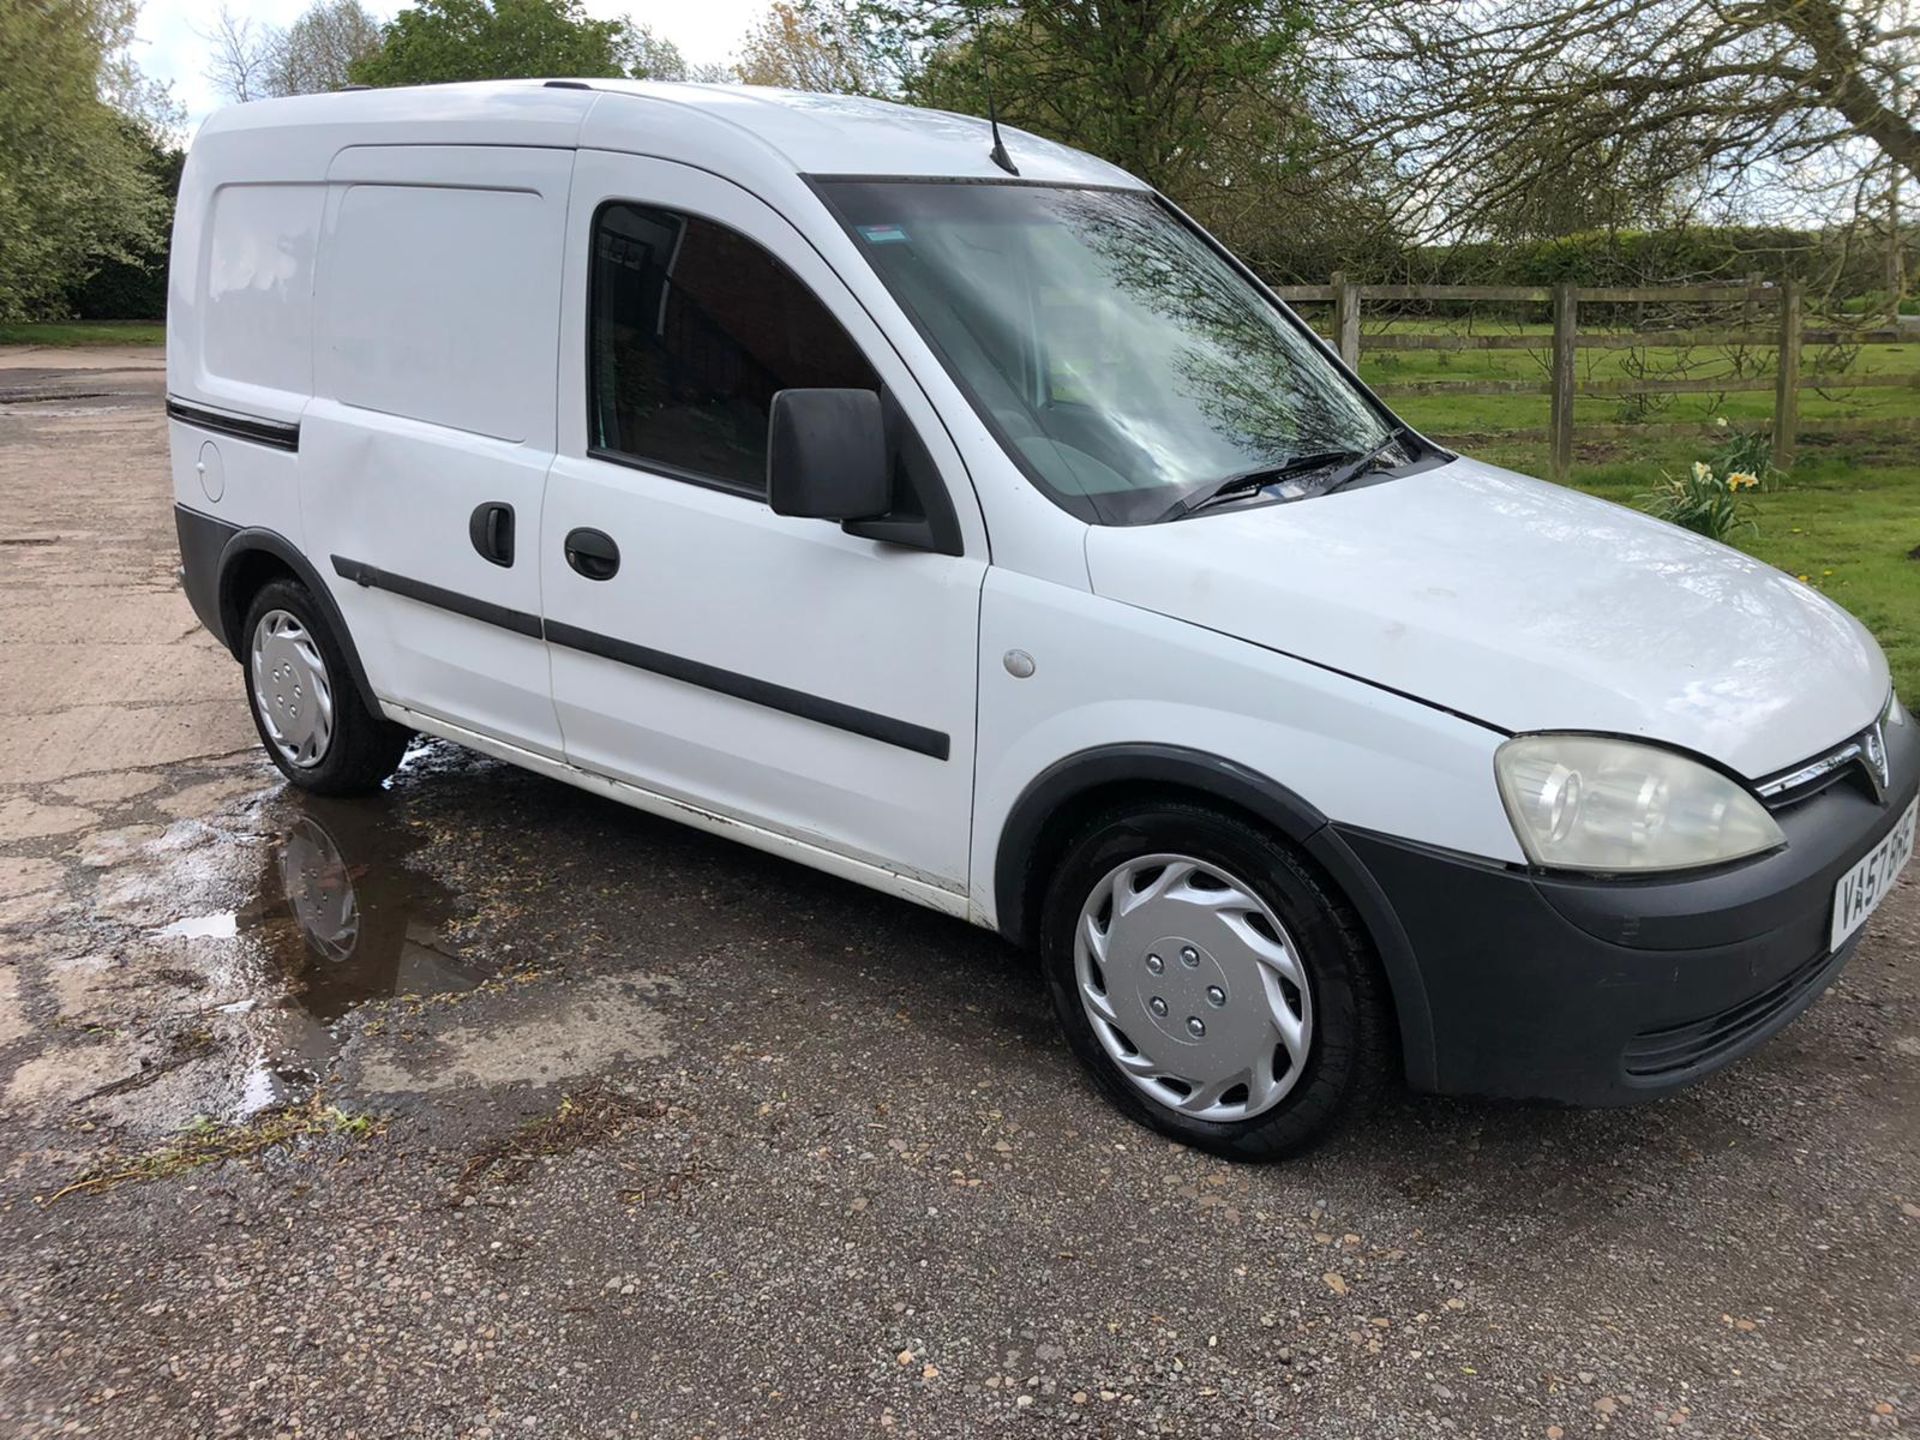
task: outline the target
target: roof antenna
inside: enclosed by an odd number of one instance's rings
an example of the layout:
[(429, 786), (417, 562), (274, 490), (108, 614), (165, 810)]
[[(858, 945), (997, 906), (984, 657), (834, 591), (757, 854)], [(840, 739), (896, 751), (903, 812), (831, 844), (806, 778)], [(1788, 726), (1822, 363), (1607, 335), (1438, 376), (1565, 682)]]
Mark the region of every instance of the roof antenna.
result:
[(1019, 172), (1004, 146), (999, 129), (989, 52), (983, 32), (976, 29), (976, 40), (980, 49), (984, 82), (993, 144), (989, 157), (997, 166), (1010, 175), (1019, 176)]

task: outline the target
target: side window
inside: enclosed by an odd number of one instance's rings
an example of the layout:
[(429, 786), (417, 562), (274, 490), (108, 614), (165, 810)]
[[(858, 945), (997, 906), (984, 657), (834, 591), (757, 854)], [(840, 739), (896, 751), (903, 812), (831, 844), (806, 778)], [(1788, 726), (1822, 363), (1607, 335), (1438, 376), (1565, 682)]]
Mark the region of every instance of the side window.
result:
[(768, 414), (773, 394), (785, 388), (826, 387), (880, 389), (880, 382), (850, 337), (799, 279), (757, 243), (713, 221), (658, 208), (622, 203), (603, 206), (595, 221), (589, 332), (590, 445), (594, 452), (629, 458), (651, 467), (757, 494), (764, 493)]

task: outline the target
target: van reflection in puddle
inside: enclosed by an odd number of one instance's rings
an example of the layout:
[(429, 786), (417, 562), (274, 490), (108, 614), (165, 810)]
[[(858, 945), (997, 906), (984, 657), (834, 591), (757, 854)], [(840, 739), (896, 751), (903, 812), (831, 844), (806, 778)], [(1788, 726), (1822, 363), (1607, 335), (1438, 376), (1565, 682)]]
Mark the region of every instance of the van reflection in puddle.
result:
[(316, 1020), (332, 1023), (364, 1001), (406, 995), (423, 996), (471, 989), (482, 976), (446, 946), (442, 938), (453, 897), (437, 880), (403, 863), (418, 843), (378, 804), (327, 805), (307, 799), (287, 829), (261, 880), (262, 900), (283, 897), (285, 907), (263, 904), (258, 936), (296, 989), (296, 1003)]

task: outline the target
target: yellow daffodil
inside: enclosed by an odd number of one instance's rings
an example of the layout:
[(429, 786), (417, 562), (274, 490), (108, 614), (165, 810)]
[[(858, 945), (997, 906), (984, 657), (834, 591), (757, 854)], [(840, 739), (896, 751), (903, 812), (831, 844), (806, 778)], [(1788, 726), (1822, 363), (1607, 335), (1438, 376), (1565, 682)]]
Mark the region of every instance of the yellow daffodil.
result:
[(1727, 485), (1730, 490), (1756, 488), (1759, 483), (1758, 477), (1751, 473), (1745, 472), (1733, 472), (1727, 478)]
[(1710, 467), (1704, 462), (1697, 461), (1692, 464), (1692, 474), (1696, 483), (1706, 483), (1712, 480), (1713, 473)]

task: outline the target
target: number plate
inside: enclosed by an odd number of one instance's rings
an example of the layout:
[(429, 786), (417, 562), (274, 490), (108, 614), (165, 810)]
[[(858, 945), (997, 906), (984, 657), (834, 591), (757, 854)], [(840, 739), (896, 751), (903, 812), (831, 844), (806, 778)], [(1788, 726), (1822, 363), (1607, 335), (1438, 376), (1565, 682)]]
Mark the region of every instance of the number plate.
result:
[(1864, 923), (1892, 887), (1896, 878), (1912, 856), (1915, 848), (1916, 819), (1920, 812), (1920, 799), (1909, 806), (1900, 820), (1873, 850), (1841, 877), (1836, 886), (1831, 931), (1830, 948), (1835, 950)]

